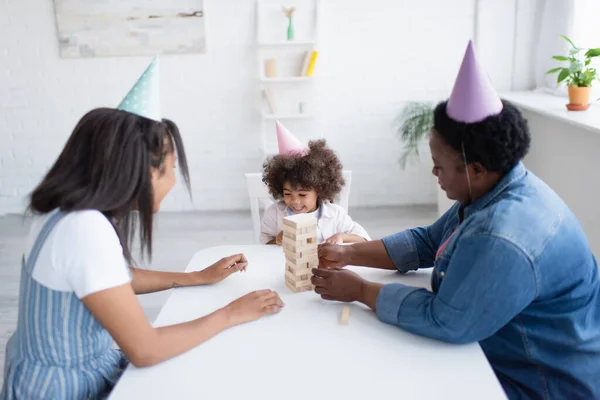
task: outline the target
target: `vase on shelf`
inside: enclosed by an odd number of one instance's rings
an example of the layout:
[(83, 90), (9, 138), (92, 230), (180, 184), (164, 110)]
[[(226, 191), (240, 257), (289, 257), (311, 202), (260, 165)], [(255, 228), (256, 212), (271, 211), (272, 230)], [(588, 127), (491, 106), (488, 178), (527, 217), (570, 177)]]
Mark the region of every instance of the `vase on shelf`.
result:
[(294, 31), (293, 20), (291, 16), (289, 17), (288, 18), (287, 36), (287, 40), (290, 41), (294, 40)]

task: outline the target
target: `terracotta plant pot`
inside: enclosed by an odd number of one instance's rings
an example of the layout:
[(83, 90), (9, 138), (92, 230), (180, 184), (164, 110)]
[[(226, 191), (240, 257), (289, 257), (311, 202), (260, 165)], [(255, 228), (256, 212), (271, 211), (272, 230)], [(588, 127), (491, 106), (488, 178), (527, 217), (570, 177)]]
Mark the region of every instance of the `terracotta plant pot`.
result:
[(590, 92), (590, 87), (580, 87), (568, 86), (569, 105), (577, 107), (570, 107), (576, 109), (581, 109), (585, 107), (586, 110), (589, 104)]

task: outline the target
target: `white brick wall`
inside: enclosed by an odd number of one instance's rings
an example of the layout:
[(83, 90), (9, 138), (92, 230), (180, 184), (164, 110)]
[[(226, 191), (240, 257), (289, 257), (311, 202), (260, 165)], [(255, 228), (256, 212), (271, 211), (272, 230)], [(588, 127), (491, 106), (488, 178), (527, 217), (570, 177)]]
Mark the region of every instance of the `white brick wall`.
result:
[[(435, 203), (435, 190), (428, 159), (402, 172), (397, 162), (402, 147), (391, 129), (393, 119), (404, 101), (416, 99), (439, 99), (448, 95), (467, 41), (473, 32), (474, 0), (374, 0), (370, 1), (322, 0), (319, 55), (315, 81), (319, 107), (314, 123), (315, 136), (323, 135), (340, 155), (346, 168), (354, 171), (351, 205)], [(52, 0), (0, 0), (0, 214), (23, 211), (25, 197), (55, 159), (77, 120), (93, 106), (116, 106), (151, 58), (59, 59)], [(256, 78), (254, 2), (247, 0), (206, 0), (208, 53), (201, 55), (171, 55), (161, 57), (163, 113), (176, 122), (182, 130), (191, 167), (194, 203), (190, 202), (180, 186), (163, 203), (163, 210), (196, 209), (239, 209), (248, 207), (243, 172), (259, 171), (262, 163), (259, 116), (256, 110), (258, 85)], [(488, 67), (501, 70), (513, 60), (493, 62)], [(505, 31), (492, 38), (497, 41), (513, 41)], [(495, 73), (505, 81), (505, 74)]]

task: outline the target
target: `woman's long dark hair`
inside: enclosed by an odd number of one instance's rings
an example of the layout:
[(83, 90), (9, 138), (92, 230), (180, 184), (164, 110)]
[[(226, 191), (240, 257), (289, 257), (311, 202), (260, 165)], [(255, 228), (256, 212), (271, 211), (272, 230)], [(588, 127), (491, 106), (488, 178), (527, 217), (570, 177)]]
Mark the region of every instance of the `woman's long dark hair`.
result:
[(151, 180), (151, 167), (164, 172), (164, 159), (169, 152), (176, 151), (181, 172), (189, 193), (190, 183), (187, 162), (182, 139), (177, 126), (171, 121), (164, 119), (158, 122), (127, 112), (108, 108), (98, 108), (89, 112), (81, 118), (56, 161), (42, 181), (31, 194), (30, 210), (35, 213), (47, 213), (57, 208), (65, 212), (84, 210), (99, 210), (110, 221), (118, 235), (127, 261), (132, 264), (131, 246), (136, 224), (131, 212), (136, 209), (139, 213), (139, 235), (142, 254), (146, 253), (150, 260), (152, 252), (153, 191)]

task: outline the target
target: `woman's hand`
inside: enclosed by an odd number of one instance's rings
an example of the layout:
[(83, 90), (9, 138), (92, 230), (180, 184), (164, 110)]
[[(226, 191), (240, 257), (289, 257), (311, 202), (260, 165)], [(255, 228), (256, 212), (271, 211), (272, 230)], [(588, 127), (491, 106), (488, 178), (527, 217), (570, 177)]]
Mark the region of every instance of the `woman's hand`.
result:
[(276, 236), (275, 243), (278, 245), (282, 245), (283, 235), (283, 231), (280, 231), (278, 235)]
[(315, 285), (315, 292), (320, 295), (324, 300), (334, 300), (344, 302), (360, 301), (362, 297), (362, 291), (364, 279), (352, 271), (339, 269), (340, 268), (330, 269), (323, 269), (313, 268), (313, 276), (311, 279), (312, 284)]
[(348, 246), (329, 243), (323, 243), (318, 246), (319, 267), (327, 269), (334, 268), (341, 268), (348, 265), (346, 258), (347, 252), (351, 250), (352, 246)]
[(344, 234), (340, 233), (336, 233), (338, 234), (335, 234), (326, 240), (325, 239), (325, 243), (339, 244), (343, 244), (344, 242)]
[(226, 257), (225, 257), (212, 265), (200, 271), (194, 272), (197, 276), (200, 284), (214, 284), (223, 280), (232, 274), (239, 271), (245, 271), (248, 264), (246, 257), (242, 253)]
[(268, 314), (278, 313), (284, 305), (278, 294), (271, 290), (267, 289), (253, 292), (239, 298), (228, 305), (223, 310), (225, 311), (229, 321), (232, 326), (256, 320)]

